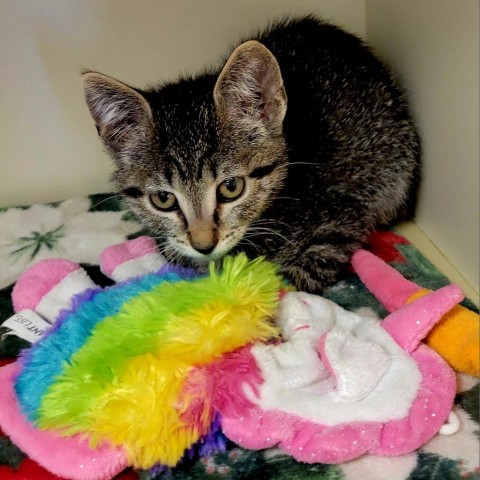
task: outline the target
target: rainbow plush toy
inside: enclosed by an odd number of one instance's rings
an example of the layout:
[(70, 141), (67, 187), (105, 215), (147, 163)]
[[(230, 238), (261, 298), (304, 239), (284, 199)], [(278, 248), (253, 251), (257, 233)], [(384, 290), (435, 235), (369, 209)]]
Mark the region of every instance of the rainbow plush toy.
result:
[[(154, 240), (144, 237), (107, 249), (102, 258), (102, 268), (108, 274), (121, 282), (110, 288), (102, 289), (94, 285), (80, 266), (66, 260), (45, 260), (32, 267), (18, 281), (12, 294), (15, 311), (30, 309), (55, 322), (42, 340), (26, 351), (17, 362), (2, 369), (0, 373), (0, 387), (3, 393), (0, 417), (0, 426), (31, 458), (60, 476), (77, 479), (110, 478), (128, 465), (146, 469), (158, 463), (174, 467), (186, 450), (208, 433), (216, 414), (205, 391), (184, 390), (190, 371), (218, 358), (223, 354), (255, 341), (263, 341), (278, 337), (279, 330), (270, 322), (277, 306), (282, 282), (273, 265), (261, 259), (250, 262), (243, 256), (225, 259), (220, 273), (212, 265), (209, 276), (198, 277), (191, 271), (167, 265), (156, 251)], [(72, 291), (75, 295), (69, 306)]]
[(120, 283), (105, 289), (98, 288), (78, 265), (66, 260), (45, 260), (32, 267), (19, 280), (13, 293), (15, 311), (34, 310), (53, 325), (38, 343), (26, 350), (17, 362), (0, 369), (0, 427), (33, 459), (57, 475), (76, 480), (108, 480), (128, 465), (146, 468), (158, 463), (173, 467), (193, 444), (207, 441), (218, 418), (224, 434), (242, 446), (256, 449), (278, 446), (301, 462), (339, 463), (369, 452), (378, 455), (400, 455), (420, 447), (438, 432), (452, 433), (458, 428), (457, 419), (451, 412), (455, 390), (455, 374), (439, 355), (420, 342), (434, 324), (464, 297), (454, 284), (426, 295), (400, 308), (381, 322), (370, 316), (347, 311), (326, 299), (300, 292), (286, 292), (273, 264), (260, 259), (249, 263), (245, 257), (225, 258), (221, 272), (211, 267), (209, 276), (196, 276), (194, 272), (166, 264), (150, 238), (142, 237), (107, 249), (100, 260), (103, 272)]

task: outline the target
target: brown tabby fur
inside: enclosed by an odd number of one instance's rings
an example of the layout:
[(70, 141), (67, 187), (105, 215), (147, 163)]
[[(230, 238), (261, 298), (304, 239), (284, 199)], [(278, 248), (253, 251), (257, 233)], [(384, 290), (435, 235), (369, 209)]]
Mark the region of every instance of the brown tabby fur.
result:
[[(169, 259), (200, 265), (229, 253), (244, 250), (251, 256), (263, 255), (279, 264), (283, 274), (299, 288), (316, 293), (339, 278), (353, 252), (374, 228), (392, 221), (405, 211), (412, 211), (419, 174), (419, 141), (408, 112), (404, 96), (387, 70), (358, 38), (312, 17), (283, 21), (236, 48), (222, 68), (147, 90), (135, 89), (102, 74), (90, 72), (84, 74), (86, 100), (102, 141), (115, 162), (114, 180), (126, 197), (131, 208), (150, 230)], [(238, 198), (228, 202), (219, 193), (225, 181), (233, 188), (231, 178), (237, 179), (235, 185), (245, 182), (245, 189)], [(159, 211), (154, 199), (174, 194), (176, 202), (171, 211)]]

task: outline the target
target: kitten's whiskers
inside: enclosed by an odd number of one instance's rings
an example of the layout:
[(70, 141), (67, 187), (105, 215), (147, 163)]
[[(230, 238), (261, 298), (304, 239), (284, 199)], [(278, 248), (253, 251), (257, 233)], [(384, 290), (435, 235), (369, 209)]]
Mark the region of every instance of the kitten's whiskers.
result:
[(292, 227), (288, 224), (282, 221), (275, 219), (269, 218), (263, 219), (264, 218), (256, 220), (255, 220), (250, 223), (250, 226), (262, 226), (262, 223), (266, 223), (283, 225), (289, 228), (291, 228)]
[(116, 195), (113, 195), (106, 198), (98, 202), (90, 207), (92, 209), (93, 209), (97, 207), (101, 204), (107, 201), (111, 200), (115, 198), (121, 198), (124, 196), (120, 194)]
[(287, 243), (294, 247), (296, 247), (294, 243), (286, 237), (277, 231), (273, 229), (265, 227), (259, 227), (255, 226), (253, 227), (249, 227), (246, 234), (244, 235), (243, 239), (249, 238), (253, 238), (257, 236), (266, 235), (275, 235), (283, 239)]
[(247, 238), (245, 237), (243, 237), (238, 243), (237, 245), (241, 245), (242, 243), (247, 244), (251, 246), (261, 255), (262, 253), (259, 247), (253, 242)]

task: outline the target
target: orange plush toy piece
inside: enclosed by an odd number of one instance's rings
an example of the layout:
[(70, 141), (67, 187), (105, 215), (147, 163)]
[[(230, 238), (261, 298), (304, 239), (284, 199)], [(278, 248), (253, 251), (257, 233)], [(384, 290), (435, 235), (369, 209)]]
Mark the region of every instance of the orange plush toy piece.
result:
[[(444, 315), (442, 319), (431, 331), (425, 340), (428, 345), (435, 350), (457, 371), (478, 377), (480, 376), (480, 332), (479, 315), (465, 307), (458, 305)], [(371, 253), (364, 250), (359, 250), (352, 256), (352, 265), (355, 271), (371, 293), (382, 303), (389, 312), (399, 309), (403, 305), (412, 301), (430, 292), (430, 291), (406, 279), (396, 270)]]

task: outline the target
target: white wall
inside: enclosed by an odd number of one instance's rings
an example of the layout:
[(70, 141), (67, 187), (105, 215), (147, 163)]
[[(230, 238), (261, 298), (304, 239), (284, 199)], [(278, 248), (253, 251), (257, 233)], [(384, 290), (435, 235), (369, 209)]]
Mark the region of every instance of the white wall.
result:
[(404, 84), (408, 87), (411, 106), (422, 138), (423, 147), (424, 179), (421, 189), (416, 223), (460, 271), (474, 288), (479, 292), (479, 58), (479, 0), (366, 0), (367, 39), (388, 62), (402, 75)]
[(263, 26), (270, 20), (288, 14), (316, 13), (362, 36), (365, 32), (365, 0), (94, 0), (0, 0), (0, 206), (5, 206), (57, 200), (87, 193), (111, 191), (112, 187), (108, 183), (111, 165), (102, 149), (83, 99), (79, 72), (83, 68), (98, 70), (140, 87), (160, 80), (173, 79), (181, 72), (194, 72), (211, 63), (216, 63), (239, 38)]

